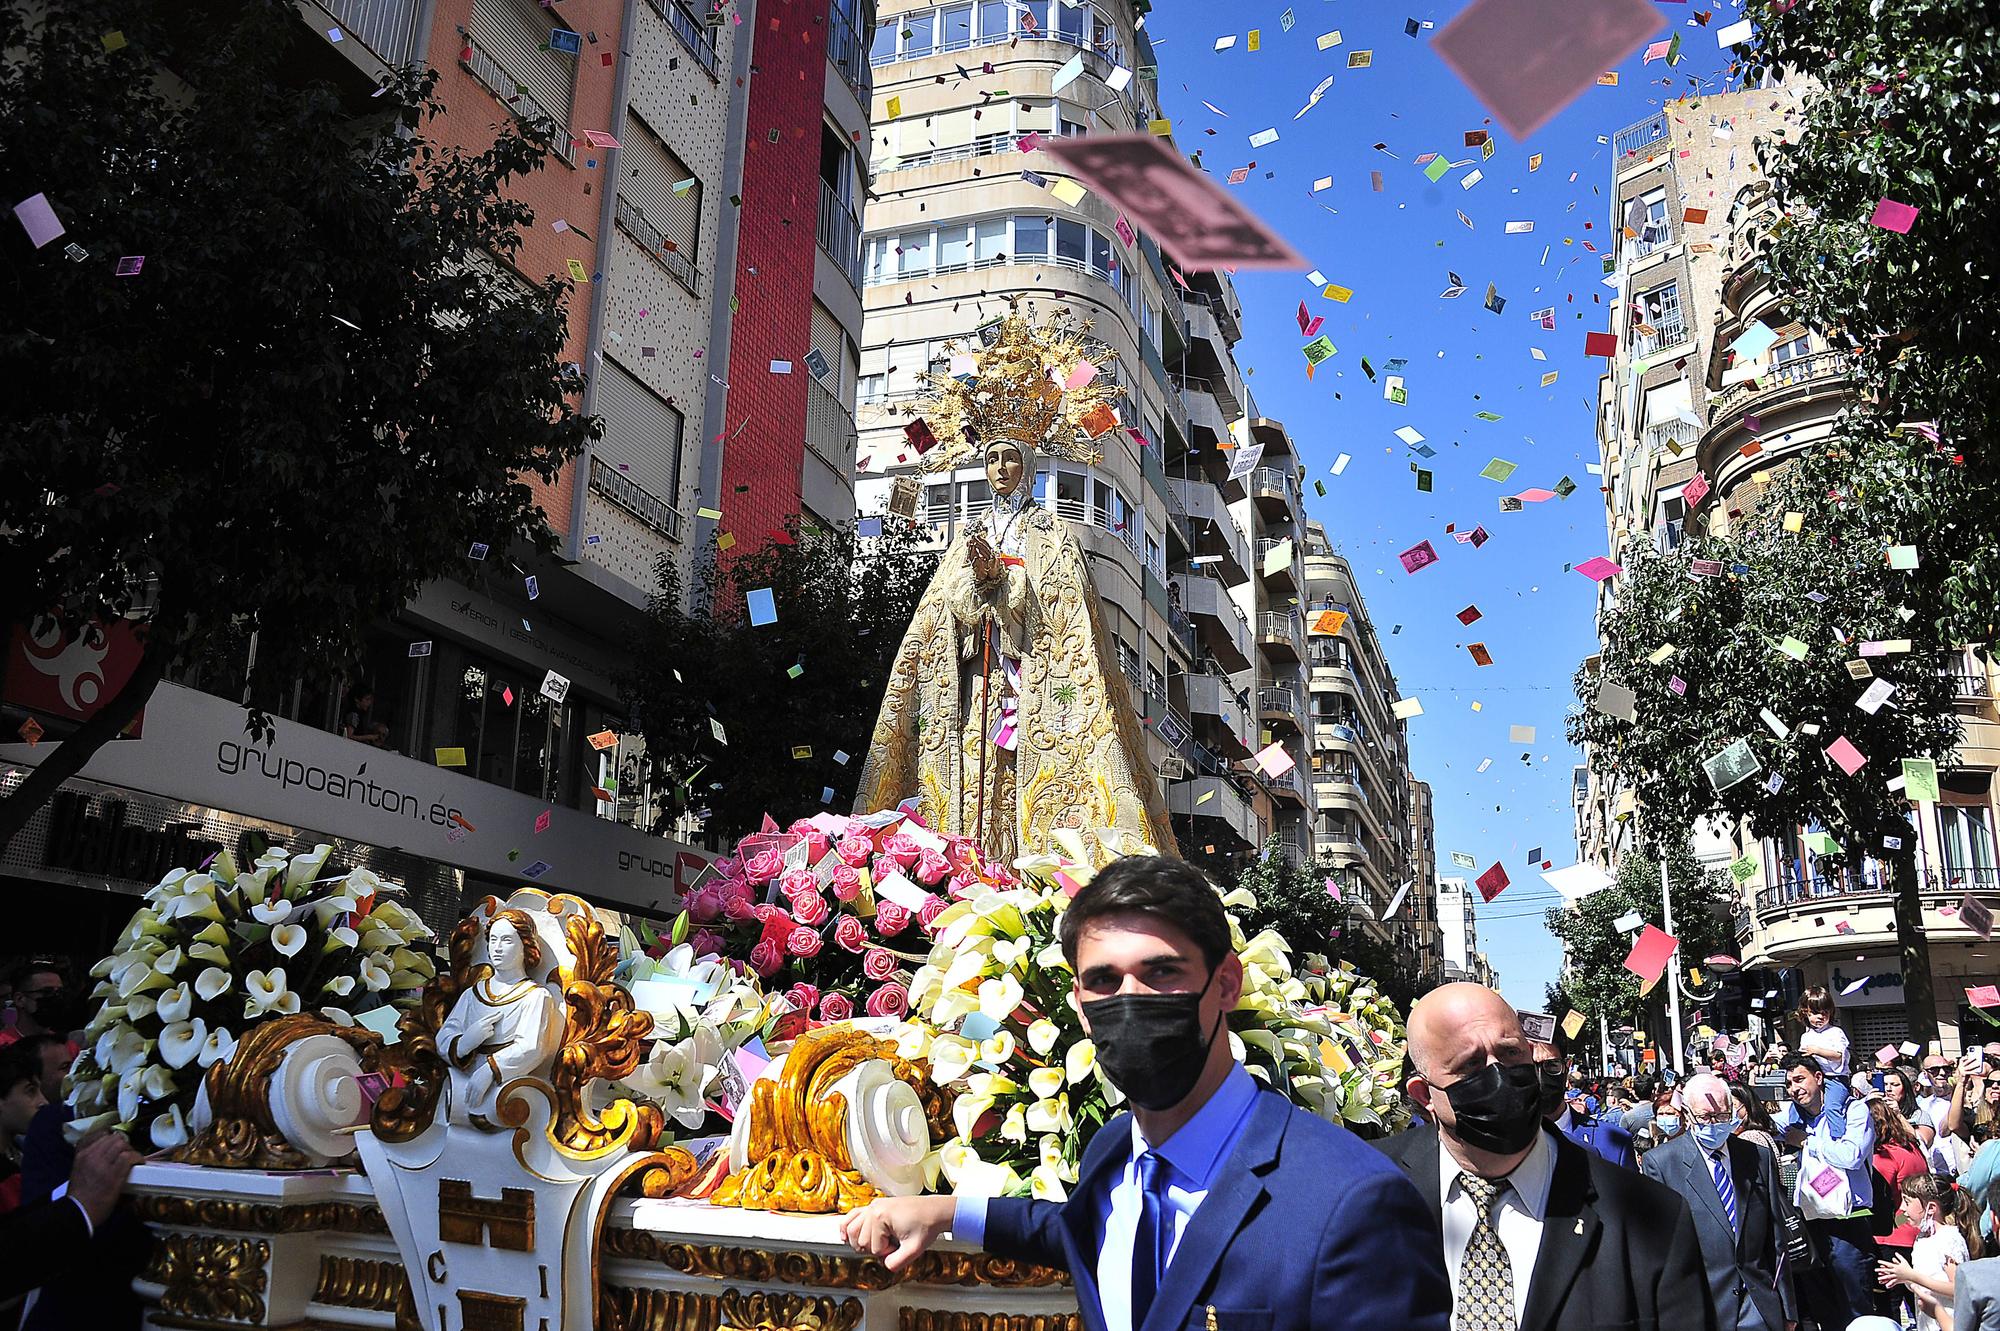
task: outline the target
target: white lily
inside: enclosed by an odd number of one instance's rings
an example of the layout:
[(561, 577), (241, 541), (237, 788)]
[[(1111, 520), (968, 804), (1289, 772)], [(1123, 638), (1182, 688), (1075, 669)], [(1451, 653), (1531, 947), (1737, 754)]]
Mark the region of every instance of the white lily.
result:
[(1096, 1069), (1094, 1042), (1086, 1038), (1079, 1041), (1065, 1053), (1064, 1068), (1068, 1084), (1075, 1085)]
[(274, 967), (267, 971), (251, 970), (245, 978), (245, 1018), (255, 1018), (270, 1013), (295, 1014), (301, 1010), (300, 997), (289, 988), (284, 967)]
[(269, 926), (276, 926), (284, 923), (291, 918), (296, 908), (294, 903), (281, 897), (273, 900), (253, 903), (248, 911), (255, 922)]
[(210, 966), (202, 971), (194, 980), (194, 992), (204, 1001), (212, 1001), (228, 990), (231, 983), (229, 972), (218, 966)]
[(172, 1105), (166, 1112), (155, 1119), (150, 1130), (150, 1138), (155, 1147), (164, 1150), (183, 1146), (189, 1139), (189, 1133), (185, 1117), (179, 1105)]
[(378, 953), (371, 953), (361, 960), (358, 969), (361, 980), (369, 991), (377, 992), (389, 987), (392, 979), (392, 971)]
[(224, 1027), (218, 1025), (210, 1032), (200, 1052), (198, 1060), (201, 1067), (206, 1069), (233, 1056), (237, 1043), (234, 1035)]
[(1054, 1022), (1044, 1017), (1036, 1019), (1027, 1029), (1026, 1036), (1029, 1047), (1039, 1057), (1046, 1058), (1061, 1038), (1061, 1030)]
[(198, 1054), (207, 1037), (206, 1021), (197, 1017), (190, 1020), (181, 1020), (168, 1025), (162, 1030), (160, 1038), (160, 1053), (167, 1066), (176, 1070), (186, 1067)]
[(291, 923), (276, 926), (269, 937), (273, 949), (288, 958), (297, 955), (308, 940), (307, 932), (302, 925)]
[(157, 1014), (163, 1023), (170, 1025), (186, 1021), (191, 1012), (193, 995), (187, 982), (180, 982), (157, 995)]

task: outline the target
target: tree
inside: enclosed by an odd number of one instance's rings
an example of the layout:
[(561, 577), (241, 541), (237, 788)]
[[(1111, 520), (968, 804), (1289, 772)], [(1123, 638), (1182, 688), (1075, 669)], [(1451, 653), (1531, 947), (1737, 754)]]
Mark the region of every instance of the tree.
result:
[[(731, 841), (757, 829), (767, 813), (782, 823), (829, 806), (845, 809), (851, 801), (894, 658), (940, 556), (920, 549), (926, 529), (891, 514), (880, 519), (882, 535), (861, 537), (856, 523), (829, 529), (793, 521), (784, 536), (726, 563), (711, 555), (696, 571), (698, 596), (688, 597), (670, 558), (660, 561), (661, 582), (633, 650), (634, 668), (621, 683), (633, 724), (646, 741), (641, 775), (666, 792), (667, 813), (699, 812), (710, 835)], [(776, 620), (760, 625), (746, 612), (751, 592), (769, 589)]]
[(1232, 886), (1249, 891), (1257, 900), (1255, 908), (1238, 910), (1238, 920), (1248, 937), (1270, 928), (1286, 940), (1296, 957), (1317, 954), (1352, 963), (1360, 973), (1376, 981), (1380, 991), (1406, 1013), (1417, 995), (1415, 978), (1395, 949), (1372, 936), (1363, 925), (1364, 914), (1344, 895), (1336, 896), (1326, 886), (1335, 880), (1330, 866), (1296, 865), (1281, 853), (1277, 841), (1267, 842), (1262, 854), (1235, 876)]
[(244, 691), (333, 675), (358, 657), (362, 631), (440, 575), (469, 572), (472, 547), (546, 549), (552, 539), (527, 478), (549, 482), (598, 426), (575, 411), (576, 367), (563, 365), (565, 283), (526, 284), (502, 272), (532, 214), (502, 192), (543, 162), (547, 131), (506, 129), (480, 154), (438, 146), (421, 132), (440, 113), (430, 72), (399, 76), (356, 118), (330, 88), (280, 83), (298, 42), (318, 40), (282, 0), (150, 7), (111, 0), (0, 0), (0, 171), (19, 197), (44, 193), (67, 235), (35, 249), (12, 224), (0, 270), (0, 375), (13, 389), (0, 404), (0, 574), (8, 591), (5, 624), (54, 623), (71, 638), (123, 618), (140, 625), (144, 652), (128, 683), (58, 744), (0, 808), (0, 844), (139, 711), (163, 675), (255, 635)]
[(1673, 933), (1680, 941), (1679, 965), (1700, 964), (1701, 958), (1733, 946), (1727, 912), (1733, 896), (1726, 876), (1703, 868), (1682, 838), (1622, 856), (1613, 883), (1561, 909), (1547, 911), (1547, 929), (1563, 945), (1566, 965), (1558, 984), (1548, 987), (1552, 1013), (1560, 1020), (1572, 1009), (1584, 1014), (1593, 1032), (1600, 1018), (1615, 1023), (1642, 1020), (1649, 1010), (1663, 1010), (1669, 992), (1664, 981), (1642, 999), (1638, 977), (1624, 967), (1636, 928), (1618, 929), (1616, 922), (1634, 914), (1656, 927), (1665, 928), (1658, 850), (1663, 847), (1673, 908)]
[[(1827, 502), (1791, 472), (1781, 477), (1728, 538), (1695, 537), (1668, 555), (1643, 549), (1618, 576), (1616, 605), (1600, 617), (1601, 664), (1579, 670), (1574, 683), (1583, 708), (1568, 721), (1569, 739), (1585, 747), (1594, 766), (1635, 790), (1641, 840), (1652, 845), (1679, 845), (1703, 818), (1721, 817), (1759, 837), (1789, 837), (1802, 828), (1820, 830), (1836, 844), (1817, 853), (1857, 870), (1868, 857), (1887, 865), (1894, 894), (1912, 1039), (1927, 1041), (1936, 1033), (1907, 799), (1889, 786), (1903, 759), (1947, 760), (1959, 734), (1932, 626), (1902, 613), (1915, 578), (1888, 566), (1884, 550), (1853, 503)], [(1909, 650), (1872, 654), (1864, 645), (1906, 641)], [(1629, 720), (1616, 688), (1635, 694)], [(1798, 532), (1786, 531), (1787, 512), (1800, 514)], [(1696, 561), (1713, 561), (1711, 577), (1696, 574)]]
[[(2000, 287), (2000, 233), (1991, 216), (1993, 144), (2000, 139), (2000, 104), (1990, 94), (1991, 72), (2000, 61), (2000, 5), (1991, 0), (1910, 0), (1889, 6), (1869, 0), (1758, 0), (1751, 7), (1761, 26), (1752, 68), (1811, 78), (1798, 131), (1756, 145), (1787, 217), (1766, 237), (1764, 261), (1796, 319), (1854, 341), (1863, 403), (1846, 413), (1834, 434), (1839, 456), (1823, 476), (1829, 488), (1857, 497), (1885, 536), (1923, 550), (1914, 608), (1946, 643), (1991, 641), (2000, 594), (2000, 544), (1987, 539), (2000, 490)], [(1884, 199), (1918, 209), (1905, 235), (1872, 222)]]

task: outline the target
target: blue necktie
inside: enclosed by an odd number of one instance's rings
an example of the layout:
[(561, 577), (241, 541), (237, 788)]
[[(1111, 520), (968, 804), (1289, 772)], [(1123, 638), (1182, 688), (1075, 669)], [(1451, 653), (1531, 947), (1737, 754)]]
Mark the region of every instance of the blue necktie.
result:
[(1168, 1261), (1173, 1235), (1173, 1219), (1168, 1209), (1166, 1193), (1170, 1167), (1151, 1150), (1139, 1155), (1136, 1161), (1141, 1191), (1141, 1211), (1134, 1236), (1130, 1302), (1130, 1331), (1140, 1331), (1152, 1304)]
[(1738, 1217), (1733, 1185), (1727, 1164), (1722, 1153), (1709, 1156), (1710, 1169), (1724, 1210), (1734, 1233), (1738, 1227)]

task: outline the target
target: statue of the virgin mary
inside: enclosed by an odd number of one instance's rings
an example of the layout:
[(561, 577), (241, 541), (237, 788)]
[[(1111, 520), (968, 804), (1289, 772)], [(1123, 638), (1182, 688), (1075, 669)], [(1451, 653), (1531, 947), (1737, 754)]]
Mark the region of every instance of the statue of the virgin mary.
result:
[(1094, 857), (1105, 844), (1141, 843), (1171, 854), (1175, 846), (1125, 679), (1103, 624), (1090, 572), (1075, 536), (1034, 498), (1034, 480), (1041, 455), (1094, 464), (1103, 457), (1093, 440), (1118, 424), (1111, 403), (1121, 390), (1096, 375), (1084, 337), (1060, 317), (1037, 326), (1017, 312), (981, 330), (981, 346), (952, 351), (950, 370), (930, 375), (934, 392), (918, 409), (935, 446), (925, 454), (923, 471), (941, 472), (981, 459), (992, 491), (992, 509), (964, 526), (948, 547), (900, 645), (859, 783), (857, 812), (891, 808), (914, 799), (919, 817), (936, 832), (974, 837), (989, 858), (1006, 865), (1022, 855), (1060, 849), (1051, 833), (1072, 828)]

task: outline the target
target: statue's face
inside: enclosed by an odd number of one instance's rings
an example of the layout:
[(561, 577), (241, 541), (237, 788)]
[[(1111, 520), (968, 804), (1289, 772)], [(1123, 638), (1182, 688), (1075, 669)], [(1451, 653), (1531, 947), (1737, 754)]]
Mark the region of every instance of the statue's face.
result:
[(987, 447), (985, 459), (986, 475), (994, 495), (1000, 498), (1010, 497), (1023, 483), (1025, 478), (1025, 456), (1019, 445), (1011, 441), (997, 440)]
[(515, 973), (524, 970), (524, 947), (518, 932), (512, 921), (498, 920), (489, 929), (487, 937), (487, 949), (489, 960), (496, 972)]

